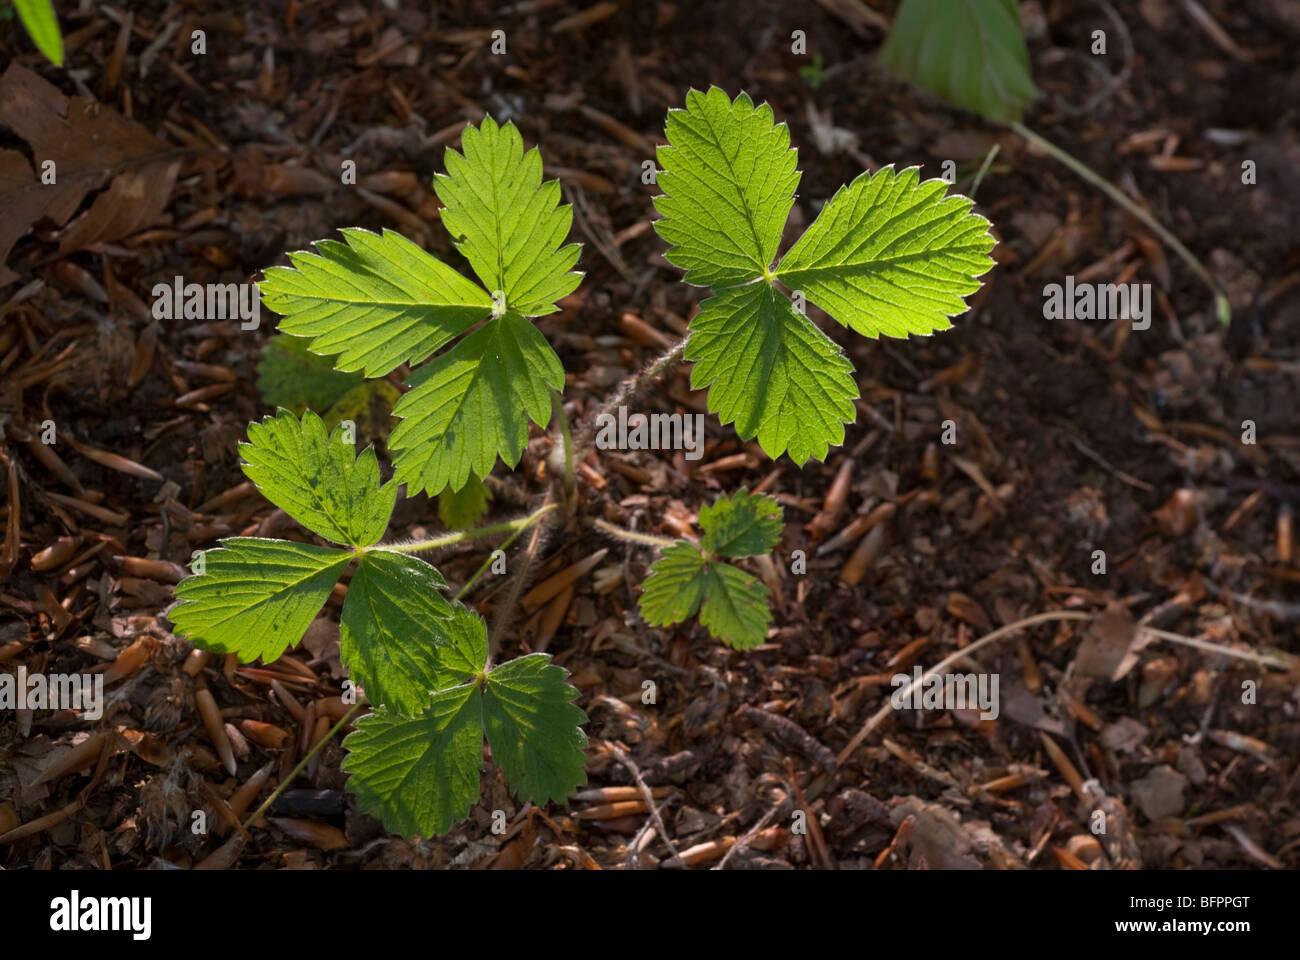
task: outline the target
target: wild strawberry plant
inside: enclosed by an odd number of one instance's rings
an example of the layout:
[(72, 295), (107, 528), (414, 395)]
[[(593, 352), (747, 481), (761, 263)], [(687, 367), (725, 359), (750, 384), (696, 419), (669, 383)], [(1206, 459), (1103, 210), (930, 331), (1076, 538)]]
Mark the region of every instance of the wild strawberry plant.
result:
[(733, 100), (717, 87), (688, 93), (685, 109), (669, 111), (666, 134), (670, 145), (659, 149), (658, 234), (670, 244), (667, 259), (685, 270), (684, 282), (715, 289), (691, 322), (684, 358), (696, 362), (690, 379), (694, 388), (708, 388), (708, 407), (744, 439), (755, 438), (771, 458), (786, 454), (797, 464), (824, 459), (830, 446), (843, 444), (845, 424), (855, 420), (854, 400), (859, 394), (850, 363), (838, 346), (807, 317), (802, 304), (814, 303), (843, 325), (867, 337), (923, 335), (950, 328), (950, 318), (968, 310), (963, 298), (980, 289), (978, 278), (992, 267), (989, 221), (971, 211), (971, 199), (946, 193), (949, 185), (939, 178), (920, 182), (917, 168), (864, 173), (834, 194), (811, 225), (777, 263), (776, 255), (801, 175), (786, 124), (777, 124), (767, 103), (756, 108), (744, 92)]
[[(301, 639), (345, 572), (352, 570), (340, 619), (342, 660), (374, 709), (345, 740), (347, 781), (361, 808), (398, 832), (433, 836), (464, 817), (477, 797), (483, 744), (519, 799), (541, 803), (565, 798), (584, 780), (585, 717), (563, 670), (538, 653), (493, 665), (486, 623), (460, 601), (484, 568), (448, 601), (442, 574), (415, 553), (479, 537), (523, 533), (557, 506), (551, 498), (523, 519), (417, 542), (383, 542), (400, 486), (438, 496), (443, 521), (471, 523), (488, 508), (484, 479), (500, 460), (513, 469), (523, 455), (530, 421), (546, 427), (565, 377), (559, 359), (532, 322), (578, 286), (578, 246), (566, 242), (573, 214), (513, 124), (468, 126), (434, 183), (447, 229), (478, 283), (396, 233), (350, 229), (266, 271), (262, 302), (283, 316), (258, 373), (266, 399), (292, 407), (251, 425), (241, 450), (243, 471), (267, 499), (330, 546), (250, 537), (227, 538), (177, 589), (176, 631), (206, 649), (272, 661)], [(991, 265), (988, 223), (937, 180), (920, 182), (914, 169), (864, 174), (838, 191), (780, 261), (775, 257), (800, 177), (785, 125), (775, 123), (771, 109), (715, 89), (687, 94), (686, 108), (669, 113), (656, 226), (688, 283), (715, 289), (692, 322), (684, 348), (695, 387), (709, 387), (708, 407), (775, 458), (786, 452), (799, 465), (841, 443), (858, 394), (848, 359), (801, 309), (806, 300), (865, 336), (924, 334), (948, 328)], [(783, 514), (774, 499), (742, 490), (699, 509), (699, 543), (631, 533), (597, 520), (599, 530), (661, 549), (638, 604), (647, 624), (670, 627), (696, 615), (713, 636), (742, 651), (762, 644), (772, 617), (766, 587), (731, 561), (768, 554), (780, 541)], [(389, 439), (394, 476), (385, 484), (372, 446), (358, 454), (347, 430), (329, 427), (314, 410), (323, 405), (334, 422), (347, 395), (405, 365), (414, 365), (392, 413), (400, 422)], [(637, 378), (646, 381), (683, 353), (680, 344)], [(566, 420), (561, 433), (570, 464), (575, 453)]]
[(699, 524), (704, 533), (698, 545), (681, 539), (665, 547), (659, 560), (652, 565), (638, 605), (645, 622), (658, 626), (672, 626), (696, 614), (711, 635), (742, 651), (762, 644), (771, 619), (767, 586), (722, 558), (738, 559), (768, 553), (779, 541), (783, 525), (782, 510), (773, 499), (741, 489), (732, 497), (721, 496), (713, 506), (699, 509)]

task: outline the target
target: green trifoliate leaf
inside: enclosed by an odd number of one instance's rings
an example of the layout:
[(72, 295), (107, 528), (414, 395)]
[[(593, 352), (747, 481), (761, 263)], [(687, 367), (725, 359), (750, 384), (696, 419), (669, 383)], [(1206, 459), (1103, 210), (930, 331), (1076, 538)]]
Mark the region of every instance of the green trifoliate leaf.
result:
[(376, 457), (371, 447), (357, 456), (352, 445), (345, 442), (341, 428), (328, 436), (321, 418), (308, 411), (301, 420), (285, 409), (248, 427), (249, 442), (239, 444), (244, 474), (256, 484), (265, 497), (306, 528), (333, 542), (365, 547), (376, 543), (386, 530), (395, 503), (396, 484), (381, 485)]
[(642, 617), (653, 626), (669, 626), (681, 622), (699, 611), (699, 620), (713, 636), (740, 650), (756, 647), (764, 641), (771, 614), (767, 604), (768, 590), (762, 583), (738, 568), (722, 561), (706, 559), (697, 548), (682, 540), (665, 549), (653, 566), (644, 584), (639, 606)]
[(204, 573), (186, 578), (176, 587), (175, 594), (181, 602), (168, 613), (177, 635), (187, 637), (201, 647), (221, 653), (234, 653), (245, 662), (261, 657), (268, 663), (276, 659), (291, 645), (298, 643), (326, 601), (336, 581), (351, 559), (349, 552), (287, 541), (252, 538), (233, 538), (223, 541), (223, 547), (204, 552)]
[(444, 206), (441, 221), (488, 291), (504, 293), (504, 307), (525, 316), (539, 316), (557, 311), (556, 301), (575, 290), (582, 274), (571, 271), (581, 250), (578, 244), (564, 244), (572, 222), (572, 208), (561, 204), (559, 181), (542, 182), (543, 163), (536, 147), (524, 153), (521, 135), (511, 122), (499, 127), (490, 116), (477, 128), (470, 124), (461, 133), (462, 154), (448, 147), (445, 160), (447, 173), (435, 176), (434, 187)]
[(438, 658), (452, 644), (446, 628), (454, 613), (448, 601), (438, 592), (446, 583), (434, 567), (415, 557), (379, 548), (364, 554), (349, 586), (341, 618), (340, 653), (354, 680), (363, 685), (369, 702), (407, 716), (418, 716), (428, 703), (431, 692), (452, 685), (444, 682), (446, 671)]
[(359, 722), (358, 730), (343, 742), (350, 752), (342, 768), (351, 775), (347, 787), (357, 795), (360, 809), (381, 819), (389, 829), (407, 835), (429, 836), (446, 832), (454, 821), (464, 817), (477, 796), (484, 735), (511, 790), (521, 799), (539, 803), (566, 798), (584, 779), (586, 737), (579, 727), (587, 717), (572, 701), (578, 692), (565, 682), (566, 671), (551, 664), (548, 654), (533, 654), (508, 662), (485, 673), (488, 651), (485, 622), (475, 614), (456, 602), (445, 645), (438, 646), (439, 684), (455, 684), (432, 695), (427, 710), (408, 719), (387, 705)]
[(873, 175), (864, 173), (836, 192), (813, 223), (782, 260), (775, 274), (786, 287), (799, 291), (841, 323), (868, 337), (884, 335), (901, 338), (950, 328), (949, 318), (969, 309), (963, 298), (981, 288), (977, 278), (991, 269), (993, 241), (987, 219), (971, 212), (972, 200), (960, 195), (946, 196), (948, 184), (939, 178), (918, 182), (918, 167), (897, 172), (887, 166)]
[(684, 280), (695, 285), (721, 287), (743, 283), (764, 275), (774, 260), (800, 177), (786, 124), (775, 124), (771, 108), (765, 103), (756, 108), (744, 92), (733, 100), (715, 86), (706, 93), (691, 89), (686, 98), (686, 108), (669, 111), (666, 130), (669, 145), (658, 148), (659, 173), (656, 180), (664, 192), (653, 201), (661, 217), (653, 226), (670, 245), (666, 259), (687, 271)]
[(579, 725), (587, 720), (583, 711), (571, 702), (579, 691), (565, 682), (568, 673), (562, 668), (551, 664), (548, 654), (531, 654), (503, 664), (488, 673), (483, 694), (483, 720), (494, 763), (500, 768), (511, 789), (520, 799), (540, 803), (565, 799), (586, 780), (584, 769), (587, 738)]
[(310, 353), (307, 339), (278, 333), (268, 340), (257, 368), (256, 385), (264, 403), (272, 407), (284, 407), (300, 415), (309, 408), (318, 412), (327, 410), (347, 392), (365, 381), (360, 373), (342, 373), (334, 369), (333, 359)]
[(465, 486), (458, 491), (444, 490), (438, 497), (438, 512), (443, 525), (449, 529), (460, 529), (470, 527), (478, 523), (487, 512), (490, 492), (486, 484), (476, 476), (471, 474)]
[(709, 388), (708, 404), (723, 424), (735, 421), (735, 429), (742, 439), (757, 438), (764, 451), (774, 459), (785, 452), (800, 466), (810, 458), (824, 460), (829, 446), (843, 443), (845, 423), (855, 419), (854, 397), (859, 396), (851, 365), (838, 346), (768, 283), (729, 288), (704, 302), (691, 324), (691, 333), (685, 349), (685, 358), (696, 363), (691, 376), (692, 388)]
[(447, 487), (458, 491), (473, 473), (482, 478), (490, 472), (499, 456), (511, 469), (517, 464), (527, 442), (528, 418), (544, 426), (551, 416), (551, 389), (563, 389), (564, 371), (551, 346), (530, 322), (512, 311), (489, 321), (446, 352), (416, 371), (407, 382), (411, 389), (397, 404), (393, 414), (403, 420), (393, 431), (389, 445), (395, 454), (395, 476), (411, 490), (422, 489), (433, 496)]
[(888, 36), (878, 55), (880, 63), (899, 77), (954, 104), (973, 111), (995, 122), (1017, 121), (1037, 92), (1031, 78), (1029, 60), (1020, 22), (1016, 0), (903, 0)]
[(301, 252), (289, 254), (293, 267), (271, 267), (260, 285), (263, 304), (283, 316), (278, 329), (287, 334), (310, 337), (312, 352), (336, 357), (340, 371), (363, 371), (367, 377), (383, 376), (404, 362), (418, 363), (486, 316), (493, 306), (489, 294), (397, 232), (385, 231), (382, 236), (356, 227), (341, 230), (347, 243), (331, 240), (316, 241), (317, 253)]
[(35, 45), (53, 64), (62, 67), (64, 62), (64, 50), (62, 36), (51, 0), (14, 0), (13, 5), (22, 24)]
[(783, 517), (780, 505), (773, 499), (762, 494), (751, 495), (744, 488), (730, 497), (722, 496), (711, 506), (702, 507), (699, 512), (699, 525), (704, 532), (700, 545), (702, 550), (718, 555), (739, 558), (767, 553), (779, 542), (783, 525)]
[(361, 719), (342, 745), (348, 752), (341, 769), (350, 774), (347, 786), (357, 797), (359, 810), (380, 819), (389, 830), (408, 836), (429, 837), (447, 832), (453, 823), (465, 817), (478, 796), (483, 744), (482, 699), (477, 683), (468, 683), (434, 694), (425, 713), (413, 718), (401, 716), (387, 706)]

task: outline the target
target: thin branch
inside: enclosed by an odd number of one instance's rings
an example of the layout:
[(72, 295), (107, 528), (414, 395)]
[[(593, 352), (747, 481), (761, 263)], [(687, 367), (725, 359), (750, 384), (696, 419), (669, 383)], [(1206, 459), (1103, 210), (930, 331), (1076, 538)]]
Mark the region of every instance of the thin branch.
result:
[[(1037, 614), (997, 629), (955, 652), (924, 672), (919, 679), (914, 678), (901, 695), (905, 699), (917, 687), (923, 684), (929, 677), (942, 672), (945, 668), (1003, 637), (1040, 623), (1063, 620), (1076, 620), (1091, 621), (1095, 615), (1078, 611), (1051, 611)], [(838, 756), (836, 761), (841, 767), (867, 737), (880, 725), (893, 709), (892, 697), (874, 714)]]
[(1217, 318), (1226, 326), (1231, 321), (1231, 308), (1229, 302), (1216, 283), (1197, 258), (1166, 228), (1147, 211), (1107, 180), (1064, 150), (1019, 122), (1011, 122), (1009, 127), (1026, 140), (1039, 147), (1085, 180), (1095, 186), (1152, 230), (1162, 241), (1179, 255), (1213, 293)]
[(266, 813), (274, 802), (293, 781), (315, 755), (333, 738), (335, 734), (347, 724), (365, 704), (359, 700), (300, 760), (287, 776), (280, 782), (272, 793), (242, 825), (245, 831)]

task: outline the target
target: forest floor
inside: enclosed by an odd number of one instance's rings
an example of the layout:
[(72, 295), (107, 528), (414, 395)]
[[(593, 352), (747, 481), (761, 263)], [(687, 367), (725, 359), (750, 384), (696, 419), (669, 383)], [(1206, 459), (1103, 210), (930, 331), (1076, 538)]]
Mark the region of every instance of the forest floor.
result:
[[(997, 266), (949, 333), (904, 341), (868, 341), (809, 311), (855, 364), (860, 415), (825, 463), (774, 462), (709, 416), (705, 456), (599, 451), (579, 465), (576, 507), (540, 548), (532, 584), (605, 550), (588, 574), (533, 617), (513, 608), (510, 578), (488, 578), (469, 598), (491, 623), (506, 625), (504, 653), (544, 649), (570, 672), (589, 720), (588, 792), (563, 805), (523, 810), (490, 765), (472, 815), (443, 838), (403, 841), (354, 810), (336, 738), (226, 863), (238, 868), (579, 868), (686, 864), (735, 868), (1293, 868), (1300, 864), (1300, 572), (1291, 532), (1300, 490), (1300, 239), (1293, 222), (1300, 205), (1300, 16), (1290, 0), (1178, 2), (1123, 4), (1121, 32), (1098, 3), (1062, 0), (1022, 3), (1039, 96), (1025, 122), (1137, 198), (1204, 262), (1233, 303), (1232, 326), (1217, 323), (1205, 286), (1131, 216), (1013, 133), (913, 92), (873, 64), (893, 4), (757, 2), (437, 4), (195, 4), (146, 1), (64, 16), (69, 72), (40, 60), (16, 25), (0, 25), (0, 57), (76, 100), (60, 137), (82, 167), (133, 157), (88, 217), (63, 230), (36, 216), (0, 227), (1, 424), (0, 669), (48, 673), (107, 672), (108, 706), (95, 722), (64, 712), (0, 711), (0, 867), (189, 868), (222, 847), (222, 837), (190, 830), (196, 809), (216, 823), (238, 787), (269, 763), (259, 803), (301, 755), (301, 703), (328, 711), (340, 689), (336, 604), (302, 645), (265, 669), (212, 659), (192, 676), (165, 614), (193, 551), (240, 532), (307, 537), (244, 482), (235, 448), (248, 422), (267, 414), (254, 371), (275, 318), (250, 331), (233, 321), (153, 320), (151, 291), (158, 282), (243, 282), (342, 227), (393, 228), (454, 261), (430, 184), (465, 121), (513, 119), (573, 203), (585, 283), (538, 325), (565, 363), (567, 416), (583, 425), (616, 388), (679, 339), (705, 291), (682, 284), (651, 225), (656, 187), (641, 180), (670, 110), (691, 87), (747, 91), (789, 124), (803, 174), (791, 227), (808, 223), (839, 184), (888, 162), (938, 177), (951, 159), (963, 191), (992, 145), (999, 148), (974, 196), (998, 235)], [(772, 494), (785, 507), (785, 537), (769, 563), (745, 564), (773, 589), (773, 629), (760, 649), (732, 652), (692, 620), (673, 630), (646, 627), (635, 602), (654, 551), (593, 532), (591, 516), (667, 537), (690, 531), (699, 506), (742, 486)], [(1053, 611), (1063, 616), (1006, 633), (951, 669), (1000, 676), (999, 717), (958, 710), (891, 713), (856, 741), (900, 673), (934, 664), (1000, 627)], [(1044, 286), (1075, 279), (1153, 285), (1150, 329), (1116, 320), (1044, 320)], [(554, 435), (537, 429), (516, 473), (496, 470), (491, 518), (516, 517), (544, 490)], [(194, 700), (201, 682), (236, 731), (264, 722), (290, 733), (280, 748), (241, 741), (235, 777), (214, 756)], [(635, 401), (644, 412), (705, 411), (681, 364)], [(400, 503), (390, 536), (434, 535), (438, 511), (423, 495)], [(39, 159), (16, 99), (0, 106), (0, 149)], [(492, 547), (479, 542), (436, 558), (450, 584), (464, 584)], [(136, 124), (93, 139), (107, 111)], [(1096, 29), (1108, 31), (1107, 57), (1087, 53)], [(636, 775), (653, 788), (658, 818), (642, 802)], [(357, 185), (339, 183), (346, 159), (356, 160)], [(505, 30), (507, 53), (490, 54), (494, 29)], [(206, 54), (191, 53), (192, 30), (206, 31)], [(793, 550), (806, 551), (807, 573), (791, 573)], [(793, 31), (806, 32), (807, 54), (791, 52)]]

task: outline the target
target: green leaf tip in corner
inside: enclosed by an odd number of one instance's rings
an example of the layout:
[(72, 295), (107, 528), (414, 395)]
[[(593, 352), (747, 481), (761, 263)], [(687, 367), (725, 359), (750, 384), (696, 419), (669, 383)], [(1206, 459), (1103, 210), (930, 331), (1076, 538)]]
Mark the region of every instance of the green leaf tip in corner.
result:
[(771, 498), (742, 490), (730, 498), (722, 495), (713, 506), (700, 509), (699, 521), (704, 533), (699, 547), (681, 540), (666, 548), (651, 568), (638, 605), (642, 616), (652, 626), (672, 626), (696, 614), (711, 635), (742, 651), (762, 645), (771, 619), (766, 586), (742, 570), (716, 557), (740, 558), (768, 553), (779, 542), (783, 521), (781, 507)]
[(903, 0), (878, 57), (880, 64), (900, 78), (956, 106), (972, 111), (994, 122), (1007, 123), (1020, 120), (1027, 105), (1037, 96), (1016, 0)]
[(566, 673), (545, 654), (530, 654), (487, 670), (487, 630), (480, 617), (456, 603), (451, 628), (453, 640), (444, 655), (444, 680), (456, 683), (431, 695), (423, 712), (408, 717), (386, 706), (359, 721), (356, 731), (343, 742), (348, 754), (342, 769), (350, 775), (347, 788), (357, 796), (359, 809), (382, 820), (389, 829), (407, 836), (431, 836), (444, 833), (457, 821), (463, 819), (478, 796), (484, 737), (508, 785), (521, 800), (539, 803), (565, 799), (586, 780), (584, 769), (587, 739), (580, 726), (587, 715), (572, 702), (578, 692), (565, 681)]
[(19, 19), (32, 41), (45, 57), (57, 66), (64, 67), (64, 45), (56, 14), (50, 0), (12, 0)]
[(845, 423), (853, 422), (858, 389), (844, 352), (807, 317), (804, 303), (815, 303), (842, 324), (868, 337), (925, 335), (951, 327), (950, 318), (969, 309), (963, 298), (980, 289), (979, 278), (993, 266), (989, 221), (971, 212), (972, 200), (948, 193), (943, 180), (920, 181), (916, 168), (865, 173), (839, 189), (783, 258), (774, 263), (800, 177), (786, 124), (777, 124), (769, 105), (755, 106), (745, 93), (732, 99), (715, 86), (707, 92), (689, 91), (685, 108), (670, 111), (666, 128), (668, 145), (660, 148), (656, 230), (669, 244), (667, 259), (686, 271), (685, 282), (715, 288), (691, 323), (684, 358), (695, 363), (691, 386), (708, 389), (708, 407), (744, 439), (755, 438), (773, 459), (786, 452), (796, 464), (825, 459), (830, 446), (843, 443)]

